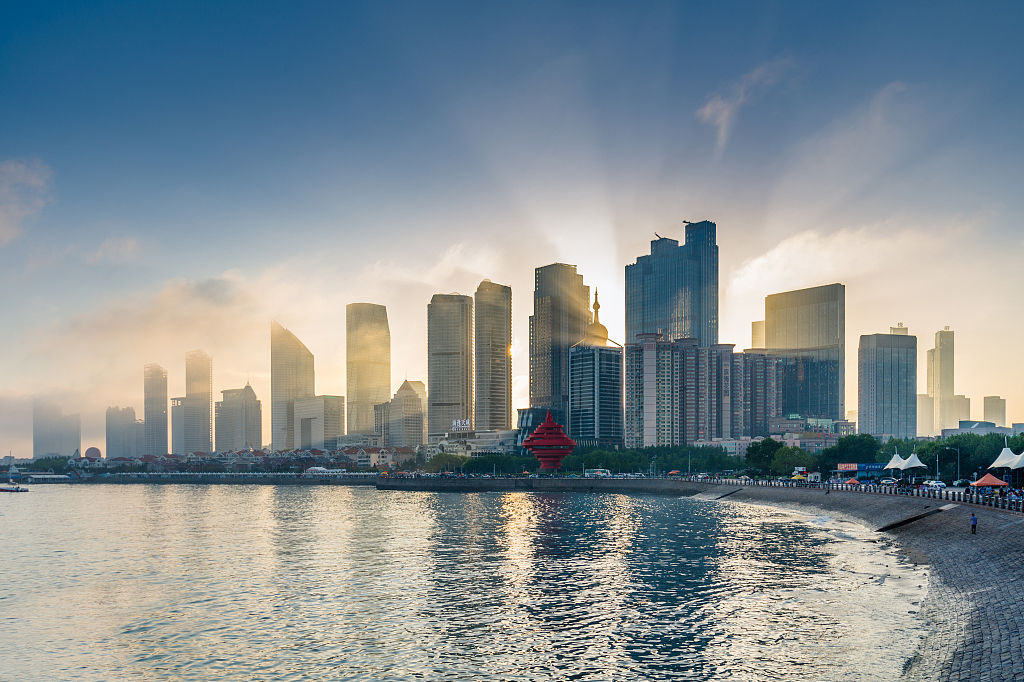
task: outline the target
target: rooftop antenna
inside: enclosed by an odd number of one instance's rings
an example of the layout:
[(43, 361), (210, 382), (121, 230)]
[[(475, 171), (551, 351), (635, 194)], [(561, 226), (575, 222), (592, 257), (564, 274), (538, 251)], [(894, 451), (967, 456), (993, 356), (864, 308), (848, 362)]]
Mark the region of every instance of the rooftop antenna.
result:
[(661, 235), (660, 235), (656, 232), (654, 232), (654, 236), (655, 235), (657, 239), (662, 239)]
[(690, 220), (683, 219), (682, 222), (687, 225), (692, 224), (693, 224), (693, 221), (688, 221)]

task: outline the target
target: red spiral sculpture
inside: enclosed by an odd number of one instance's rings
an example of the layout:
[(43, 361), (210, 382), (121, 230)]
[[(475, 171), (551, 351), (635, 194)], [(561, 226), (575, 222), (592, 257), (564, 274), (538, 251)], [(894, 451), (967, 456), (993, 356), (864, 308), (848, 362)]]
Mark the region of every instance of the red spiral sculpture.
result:
[(556, 470), (560, 467), (562, 460), (572, 452), (576, 444), (574, 440), (565, 435), (563, 427), (554, 421), (549, 410), (546, 419), (523, 443), (523, 447), (529, 450), (541, 464), (540, 470)]

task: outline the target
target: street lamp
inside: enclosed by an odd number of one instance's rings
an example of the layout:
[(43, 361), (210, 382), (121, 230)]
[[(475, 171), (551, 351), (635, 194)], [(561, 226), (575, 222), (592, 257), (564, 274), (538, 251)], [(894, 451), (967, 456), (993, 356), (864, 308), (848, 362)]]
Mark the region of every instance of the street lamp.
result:
[[(960, 449), (953, 447), (946, 446), (941, 450), (951, 450), (957, 452), (957, 480), (960, 480)], [(937, 455), (937, 475), (938, 473), (938, 453)]]

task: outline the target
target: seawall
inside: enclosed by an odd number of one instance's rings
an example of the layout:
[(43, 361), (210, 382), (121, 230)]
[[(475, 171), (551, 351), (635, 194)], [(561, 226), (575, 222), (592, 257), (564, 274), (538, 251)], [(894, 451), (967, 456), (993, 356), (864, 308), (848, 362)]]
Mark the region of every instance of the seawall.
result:
[(371, 486), (375, 485), (375, 478), (371, 477), (352, 478), (340, 476), (307, 476), (292, 474), (255, 473), (251, 474), (177, 474), (165, 473), (163, 474), (114, 474), (88, 478), (75, 483), (106, 484), (187, 484), (266, 485), (322, 485)]
[[(462, 479), (423, 478), (419, 479), (379, 479), (377, 489), (397, 491), (429, 490), (440, 492), (586, 492), (694, 495), (731, 502), (771, 505), (847, 519), (877, 530), (898, 524), (886, 531), (910, 560), (931, 565), (929, 588), (920, 613), (932, 631), (904, 672), (905, 680), (1024, 680), (1024, 626), (1020, 615), (1024, 610), (1024, 593), (1021, 589), (1024, 572), (1024, 517), (1019, 513), (960, 501), (853, 491), (790, 487), (750, 486), (726, 483), (708, 483), (663, 479)], [(979, 517), (978, 535), (970, 534), (969, 516), (973, 512)]]

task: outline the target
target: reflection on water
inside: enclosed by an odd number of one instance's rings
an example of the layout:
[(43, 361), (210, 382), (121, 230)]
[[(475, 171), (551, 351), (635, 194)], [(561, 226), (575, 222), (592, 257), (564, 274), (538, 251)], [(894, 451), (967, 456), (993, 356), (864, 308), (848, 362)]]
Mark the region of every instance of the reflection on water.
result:
[(896, 679), (923, 634), (914, 616), (927, 578), (924, 570), (906, 566), (859, 528), (752, 506), (676, 498), (553, 494), (414, 494), (341, 487), (140, 486), (36, 486), (30, 494), (0, 500), (0, 526), (6, 554), (5, 589), (0, 590), (0, 676), (4, 679), (214, 679), (550, 679)]

